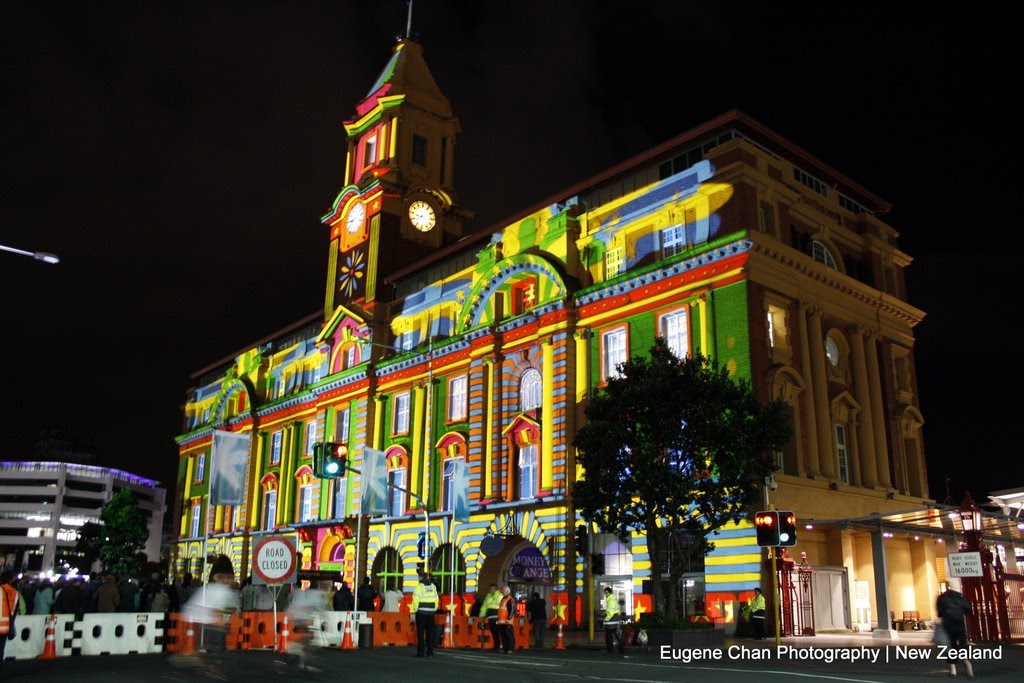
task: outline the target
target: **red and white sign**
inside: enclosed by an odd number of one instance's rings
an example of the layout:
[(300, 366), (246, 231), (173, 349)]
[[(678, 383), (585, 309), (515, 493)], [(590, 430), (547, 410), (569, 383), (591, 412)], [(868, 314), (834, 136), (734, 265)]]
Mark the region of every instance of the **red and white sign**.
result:
[(268, 536), (260, 539), (255, 545), (252, 556), (252, 569), (253, 583), (258, 585), (294, 583), (296, 576), (297, 557), (294, 541), (288, 537), (280, 536)]

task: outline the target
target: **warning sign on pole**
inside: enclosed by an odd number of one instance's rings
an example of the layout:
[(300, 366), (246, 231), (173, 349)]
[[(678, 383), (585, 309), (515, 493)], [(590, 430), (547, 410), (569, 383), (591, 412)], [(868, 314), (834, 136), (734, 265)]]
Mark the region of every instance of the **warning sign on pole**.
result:
[(949, 575), (955, 577), (979, 577), (983, 575), (981, 557), (980, 552), (960, 552), (956, 553), (949, 553), (947, 556), (949, 564)]
[(259, 540), (255, 545), (252, 557), (252, 569), (253, 583), (258, 585), (294, 583), (296, 578), (296, 567), (297, 561), (295, 544), (293, 540), (284, 536), (267, 536)]

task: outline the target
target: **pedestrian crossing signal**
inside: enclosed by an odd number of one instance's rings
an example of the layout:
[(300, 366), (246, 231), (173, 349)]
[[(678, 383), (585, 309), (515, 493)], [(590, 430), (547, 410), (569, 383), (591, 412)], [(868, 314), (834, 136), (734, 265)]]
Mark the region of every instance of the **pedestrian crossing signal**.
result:
[(791, 511), (778, 511), (779, 525), (779, 546), (788, 547), (796, 545), (797, 538), (796, 533), (796, 519), (795, 514)]
[(755, 514), (755, 525), (757, 541), (758, 545), (762, 547), (775, 547), (780, 545), (780, 536), (779, 513), (773, 510), (768, 511), (760, 511)]

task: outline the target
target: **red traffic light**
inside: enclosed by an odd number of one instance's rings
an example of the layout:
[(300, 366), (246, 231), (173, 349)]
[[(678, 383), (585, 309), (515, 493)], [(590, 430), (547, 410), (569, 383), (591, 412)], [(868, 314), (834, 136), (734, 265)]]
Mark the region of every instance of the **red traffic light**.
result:
[(772, 510), (767, 511), (760, 511), (756, 513), (754, 518), (756, 534), (758, 545), (762, 547), (774, 547), (778, 546), (780, 541), (779, 522), (779, 512)]

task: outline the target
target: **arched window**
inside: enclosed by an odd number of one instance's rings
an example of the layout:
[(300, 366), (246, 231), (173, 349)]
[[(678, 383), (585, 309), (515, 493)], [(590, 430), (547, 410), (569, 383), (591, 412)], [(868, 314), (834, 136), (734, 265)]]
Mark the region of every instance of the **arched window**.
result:
[(537, 442), (520, 444), (518, 462), (519, 473), (518, 480), (518, 493), (520, 499), (530, 499), (535, 497), (537, 492)]
[(405, 491), (408, 487), (407, 482), (408, 457), (406, 451), (401, 447), (391, 447), (386, 453), (388, 470), (389, 491), (388, 502), (388, 515), (393, 516), (400, 516), (405, 514), (406, 508), (407, 495)]
[(445, 544), (438, 548), (432, 555), (430, 561), (430, 572), (441, 581), (437, 591), (444, 596), (452, 593), (459, 594), (465, 592), (465, 563), (460, 552), (452, 550), (452, 544)]
[(541, 374), (536, 368), (529, 368), (522, 373), (520, 384), (520, 411), (536, 410), (542, 406), (542, 379)]
[(373, 577), (377, 579), (381, 591), (393, 588), (402, 591), (404, 574), (400, 556), (395, 548), (388, 546), (381, 549), (376, 556), (373, 563)]
[(298, 494), (296, 497), (296, 517), (299, 522), (315, 521), (318, 517), (318, 512), (313, 505), (313, 496), (315, 485), (315, 480), (311, 469), (307, 464), (300, 467), (295, 476), (298, 489)]
[(835, 259), (826, 244), (818, 240), (813, 240), (811, 245), (812, 249), (812, 256), (814, 260), (836, 270), (837, 266)]
[(278, 479), (274, 474), (267, 474), (261, 481), (261, 486), (263, 489), (263, 530), (273, 530), (277, 525)]

